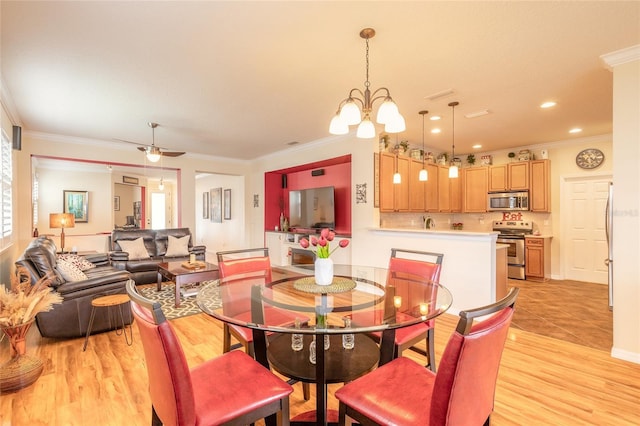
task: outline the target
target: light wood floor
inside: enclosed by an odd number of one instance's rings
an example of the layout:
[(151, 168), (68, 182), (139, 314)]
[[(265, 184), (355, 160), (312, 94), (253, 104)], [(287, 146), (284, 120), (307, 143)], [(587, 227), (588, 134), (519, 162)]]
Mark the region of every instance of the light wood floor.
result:
[[(608, 352), (539, 335), (512, 327), (503, 357), (498, 381), (492, 425), (640, 425), (640, 365), (612, 359)], [(35, 384), (16, 393), (2, 395), (0, 399), (0, 425), (148, 425), (150, 421), (150, 404), (143, 350), (134, 324), (134, 345), (127, 346), (123, 337), (111, 332), (91, 336), (87, 352), (82, 352), (83, 339), (58, 340), (42, 339), (34, 327), (29, 334), (28, 351), (45, 361), (45, 372)], [(189, 364), (193, 366), (221, 353), (222, 324), (202, 313), (172, 321), (184, 348)], [(444, 315), (436, 321), (436, 354), (439, 358), (457, 320), (456, 316)], [(300, 384), (296, 384), (291, 400), (292, 415), (314, 408), (314, 401), (304, 402)], [(0, 360), (6, 360), (8, 353), (7, 341), (0, 343)], [(341, 384), (330, 386), (330, 407), (338, 407), (332, 394)], [(424, 359), (407, 350), (405, 354), (424, 363)]]

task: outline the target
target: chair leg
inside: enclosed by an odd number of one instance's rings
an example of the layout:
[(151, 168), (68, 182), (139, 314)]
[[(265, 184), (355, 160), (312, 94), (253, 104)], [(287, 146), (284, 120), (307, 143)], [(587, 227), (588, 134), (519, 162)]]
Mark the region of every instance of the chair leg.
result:
[(158, 416), (152, 404), (152, 411), (151, 426), (162, 426), (163, 424), (159, 417)]
[(223, 325), (223, 353), (228, 353), (231, 349), (231, 335), (229, 325), (225, 322)]
[(427, 366), (435, 373), (436, 371), (435, 349), (434, 336), (434, 328), (427, 329), (426, 344), (426, 350), (428, 362)]
[(303, 391), (303, 396), (305, 401), (311, 400), (310, 399), (310, 385), (308, 382), (304, 382), (302, 383)]
[(341, 402), (339, 404), (339, 414), (338, 425), (341, 426), (345, 426), (346, 424), (346, 405)]

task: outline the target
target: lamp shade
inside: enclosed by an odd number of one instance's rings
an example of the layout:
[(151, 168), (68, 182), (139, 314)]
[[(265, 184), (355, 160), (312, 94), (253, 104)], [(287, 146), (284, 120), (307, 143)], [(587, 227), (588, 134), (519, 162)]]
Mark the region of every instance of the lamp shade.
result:
[(449, 178), (458, 178), (458, 168), (459, 167), (451, 165), (449, 169)]
[(340, 114), (336, 114), (331, 121), (330, 126), (329, 133), (336, 135), (343, 135), (349, 133), (349, 128), (347, 124), (341, 119)]
[(358, 106), (353, 99), (349, 99), (342, 107), (340, 113), (340, 118), (348, 125), (353, 125), (361, 123), (361, 115), (360, 110)]
[(70, 213), (50, 213), (50, 228), (71, 228), (75, 227), (75, 218), (74, 214)]
[(161, 155), (160, 150), (155, 146), (153, 146), (148, 149), (146, 156), (147, 158), (150, 162), (158, 162), (160, 159)]
[(391, 121), (387, 122), (385, 125), (385, 131), (389, 133), (397, 133), (402, 132), (406, 130), (406, 126), (405, 121), (402, 115), (398, 113), (397, 115), (393, 117)]
[(382, 104), (378, 110), (377, 117), (376, 121), (381, 124), (386, 124), (391, 122), (399, 113), (398, 107), (390, 97), (387, 97)]
[(367, 114), (358, 127), (356, 136), (359, 138), (374, 138), (376, 135), (375, 127), (368, 114)]

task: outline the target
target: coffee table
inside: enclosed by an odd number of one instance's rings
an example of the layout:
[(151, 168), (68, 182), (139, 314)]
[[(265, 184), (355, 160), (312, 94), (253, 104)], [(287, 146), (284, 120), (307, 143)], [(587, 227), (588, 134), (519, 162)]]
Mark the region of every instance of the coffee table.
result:
[[(194, 264), (189, 264), (189, 262), (177, 261), (172, 262), (167, 262), (159, 263), (158, 267), (157, 284), (157, 291), (161, 291), (163, 278), (175, 282), (175, 307), (180, 307), (180, 288), (182, 285), (198, 283), (202, 281), (205, 281), (218, 279), (218, 269), (217, 265), (206, 262), (197, 262)], [(197, 293), (193, 291), (193, 296)]]

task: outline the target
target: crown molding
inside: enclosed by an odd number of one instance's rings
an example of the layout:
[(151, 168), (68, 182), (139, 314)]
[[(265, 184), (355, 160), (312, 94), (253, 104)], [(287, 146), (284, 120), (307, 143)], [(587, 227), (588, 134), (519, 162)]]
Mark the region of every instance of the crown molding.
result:
[(7, 88), (7, 86), (2, 78), (0, 76), (0, 101), (6, 112), (10, 121), (14, 125), (23, 126), (21, 121), (12, 97)]
[(599, 56), (604, 63), (606, 68), (612, 71), (616, 66), (635, 61), (640, 60), (640, 44), (622, 49), (609, 53)]

